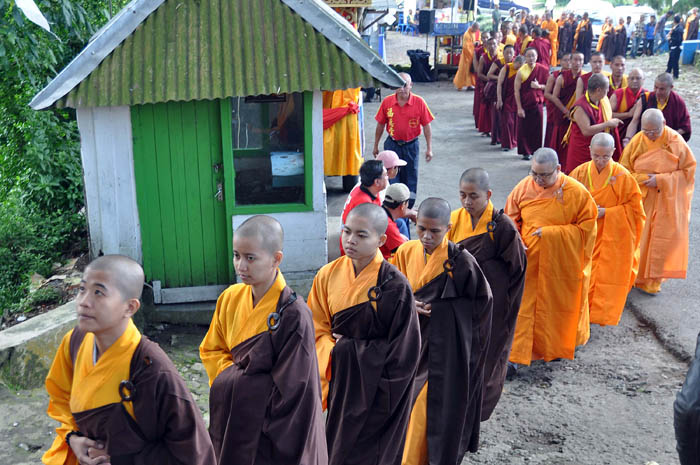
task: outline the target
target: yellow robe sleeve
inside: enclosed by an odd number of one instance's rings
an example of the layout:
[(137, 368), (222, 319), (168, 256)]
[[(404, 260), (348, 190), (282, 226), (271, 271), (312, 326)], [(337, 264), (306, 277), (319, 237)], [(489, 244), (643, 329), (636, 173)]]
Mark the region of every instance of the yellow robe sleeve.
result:
[[(308, 305), (312, 312), (315, 329), (315, 334), (316, 346), (322, 390), (322, 403), (324, 411), (327, 407), (328, 389), (332, 374), (331, 371), (331, 354), (336, 342), (332, 335), (331, 326), (331, 315), (328, 300), (328, 283), (327, 268), (322, 268), (314, 279), (311, 290), (308, 297)], [(335, 283), (339, 286), (343, 283)]]
[(70, 410), (70, 400), (73, 377), (73, 364), (71, 360), (69, 344), (72, 331), (71, 329), (64, 337), (58, 349), (46, 379), (45, 384), (49, 397), (48, 415), (60, 423), (56, 430), (57, 435), (52, 445), (42, 458), (43, 463), (49, 465), (78, 465), (77, 459), (65, 441), (65, 437), (70, 431), (79, 430)]
[(218, 374), (233, 364), (233, 358), (226, 341), (224, 328), (222, 326), (223, 310), (226, 306), (229, 294), (224, 292), (217, 301), (216, 309), (208, 331), (200, 345), (200, 357), (209, 377), (209, 385), (211, 386)]

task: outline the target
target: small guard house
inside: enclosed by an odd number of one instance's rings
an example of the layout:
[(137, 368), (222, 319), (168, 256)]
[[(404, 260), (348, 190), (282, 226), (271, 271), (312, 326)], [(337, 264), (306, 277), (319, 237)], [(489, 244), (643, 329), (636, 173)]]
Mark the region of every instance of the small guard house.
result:
[(323, 91), (364, 87), (400, 87), (404, 82), (364, 42), (350, 24), (320, 0), (133, 0), (101, 29), (84, 48), (29, 104), (37, 111), (51, 106), (75, 108), (80, 135), (91, 255), (122, 253), (143, 264), (147, 280), (153, 284), (155, 304), (216, 300), (220, 292), (235, 279), (232, 261), (232, 238), (237, 226), (252, 214), (268, 214), (278, 219), (285, 229), (283, 272), (290, 282), (308, 282), (327, 261), (327, 215), (323, 151)]

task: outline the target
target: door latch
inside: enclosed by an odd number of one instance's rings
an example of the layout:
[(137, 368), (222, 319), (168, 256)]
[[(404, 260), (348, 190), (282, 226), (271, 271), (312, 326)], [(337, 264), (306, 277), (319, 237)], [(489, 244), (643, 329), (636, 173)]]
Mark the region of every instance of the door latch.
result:
[(221, 182), (220, 182), (218, 183), (217, 184), (217, 190), (215, 194), (214, 195), (215, 199), (221, 202), (222, 200), (223, 202), (223, 186)]

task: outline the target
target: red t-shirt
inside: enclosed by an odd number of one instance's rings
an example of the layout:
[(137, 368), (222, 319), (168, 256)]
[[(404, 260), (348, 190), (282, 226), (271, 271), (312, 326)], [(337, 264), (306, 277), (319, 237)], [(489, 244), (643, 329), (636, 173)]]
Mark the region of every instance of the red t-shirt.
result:
[(386, 232), (387, 237), (386, 241), (383, 246), (380, 247), (380, 250), (386, 260), (390, 259), (392, 255), (392, 251), (394, 251), (408, 239), (402, 236), (395, 222), (387, 212), (388, 220), (388, 224)]
[(374, 119), (381, 124), (386, 124), (387, 131), (394, 140), (408, 142), (418, 137), (421, 133), (421, 127), (430, 123), (434, 117), (424, 100), (415, 94), (411, 94), (407, 103), (402, 106), (398, 104), (396, 94), (392, 94), (383, 100)]

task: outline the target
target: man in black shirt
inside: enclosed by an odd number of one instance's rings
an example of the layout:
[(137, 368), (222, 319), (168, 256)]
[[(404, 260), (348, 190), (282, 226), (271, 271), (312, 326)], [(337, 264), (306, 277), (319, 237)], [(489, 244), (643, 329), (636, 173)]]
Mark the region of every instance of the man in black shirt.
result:
[(672, 72), (675, 79), (678, 79), (679, 75), (679, 60), (681, 52), (681, 47), (683, 40), (683, 28), (681, 24), (681, 15), (675, 15), (673, 21), (672, 31), (668, 35), (670, 52), (666, 71), (668, 74)]

